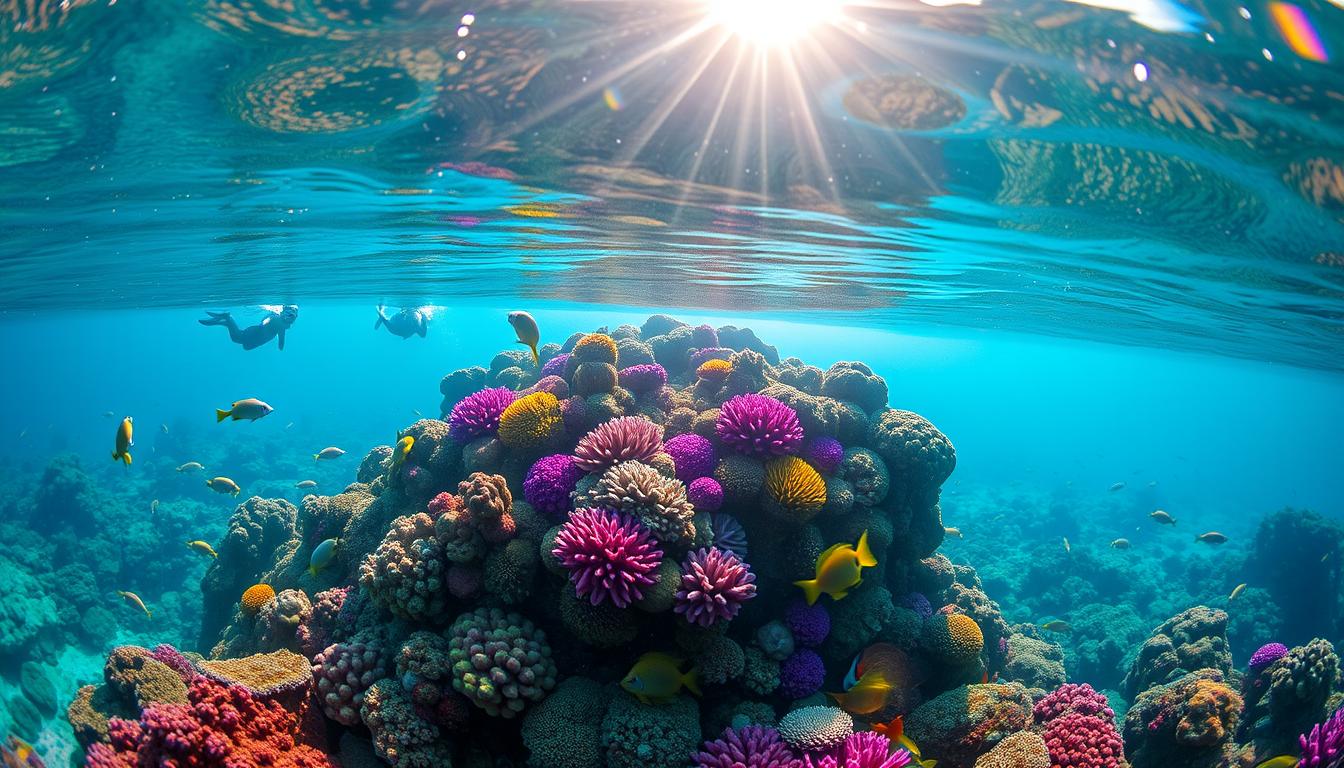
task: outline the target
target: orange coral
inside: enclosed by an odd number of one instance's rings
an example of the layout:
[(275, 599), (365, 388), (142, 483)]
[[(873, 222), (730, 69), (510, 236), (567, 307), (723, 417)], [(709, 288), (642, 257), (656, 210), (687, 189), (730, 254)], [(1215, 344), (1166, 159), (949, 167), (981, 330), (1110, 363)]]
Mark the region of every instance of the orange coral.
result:
[(701, 364), (697, 369), (696, 374), (698, 378), (713, 382), (719, 382), (724, 381), (732, 370), (732, 365), (729, 361), (720, 359), (710, 359)]
[(255, 614), (261, 607), (274, 598), (276, 593), (270, 585), (264, 584), (256, 584), (244, 591), (240, 602), (244, 611), (250, 614)]
[(571, 353), (574, 359), (579, 362), (593, 362), (615, 364), (617, 357), (617, 344), (610, 336), (603, 334), (589, 334), (579, 339)]
[(498, 434), (500, 441), (510, 448), (530, 450), (542, 447), (554, 437), (563, 427), (558, 398), (549, 392), (539, 391), (520, 398), (509, 405), (500, 416)]
[(960, 664), (967, 663), (977, 658), (983, 649), (984, 641), (983, 632), (977, 623), (969, 616), (959, 613), (940, 614), (930, 617), (924, 628), (922, 643), (933, 654), (949, 664)]
[(826, 490), (825, 481), (808, 463), (795, 456), (782, 456), (767, 463), (764, 484), (767, 509), (784, 519), (796, 522), (805, 522), (819, 512), (826, 501)]
[(1179, 742), (1190, 745), (1207, 746), (1222, 743), (1231, 730), (1235, 729), (1243, 701), (1240, 696), (1225, 684), (1211, 680), (1198, 680), (1193, 693), (1185, 703), (1185, 710), (1177, 724), (1176, 737)]

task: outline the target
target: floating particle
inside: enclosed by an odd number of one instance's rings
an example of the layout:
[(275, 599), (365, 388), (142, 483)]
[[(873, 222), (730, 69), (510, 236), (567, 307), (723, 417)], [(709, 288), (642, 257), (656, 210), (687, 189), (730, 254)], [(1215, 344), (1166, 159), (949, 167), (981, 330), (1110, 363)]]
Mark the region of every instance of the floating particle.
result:
[(619, 111), (623, 108), (624, 104), (622, 97), (618, 88), (614, 86), (610, 86), (603, 90), (603, 101), (610, 110), (615, 111)]
[(1144, 62), (1136, 62), (1133, 66), (1133, 74), (1136, 80), (1140, 82), (1145, 82), (1148, 80), (1149, 72), (1148, 68)]

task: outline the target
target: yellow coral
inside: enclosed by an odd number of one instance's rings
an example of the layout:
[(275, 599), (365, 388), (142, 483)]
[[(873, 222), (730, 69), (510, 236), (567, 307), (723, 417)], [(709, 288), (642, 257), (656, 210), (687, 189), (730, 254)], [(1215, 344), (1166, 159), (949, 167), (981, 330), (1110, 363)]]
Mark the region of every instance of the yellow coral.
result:
[(923, 643), (933, 654), (950, 664), (965, 664), (977, 658), (983, 649), (984, 641), (983, 632), (977, 623), (969, 616), (960, 613), (936, 614), (925, 625)]
[(270, 585), (264, 584), (256, 584), (245, 590), (241, 598), (241, 605), (244, 611), (250, 614), (255, 614), (261, 607), (274, 598), (276, 593)]
[(826, 489), (825, 482), (818, 472), (806, 462), (795, 456), (782, 456), (766, 464), (764, 485), (767, 506), (779, 515), (798, 521), (805, 521), (818, 513), (826, 501)]
[(720, 359), (710, 359), (701, 364), (697, 369), (696, 374), (698, 378), (714, 382), (724, 381), (732, 370), (732, 365), (729, 361)]
[(225, 683), (241, 685), (251, 690), (257, 696), (271, 696), (278, 692), (300, 688), (311, 681), (312, 667), (306, 657), (284, 649), (265, 654), (257, 654), (243, 658), (201, 661), (199, 665), (203, 673), (212, 678)]
[(518, 449), (534, 449), (542, 446), (558, 433), (563, 427), (558, 398), (548, 392), (542, 391), (530, 394), (516, 400), (503, 411), (499, 419), (498, 437), (507, 447)]
[(579, 339), (571, 353), (575, 360), (581, 362), (595, 362), (611, 364), (615, 364), (617, 357), (617, 344), (610, 336), (603, 334), (589, 334)]

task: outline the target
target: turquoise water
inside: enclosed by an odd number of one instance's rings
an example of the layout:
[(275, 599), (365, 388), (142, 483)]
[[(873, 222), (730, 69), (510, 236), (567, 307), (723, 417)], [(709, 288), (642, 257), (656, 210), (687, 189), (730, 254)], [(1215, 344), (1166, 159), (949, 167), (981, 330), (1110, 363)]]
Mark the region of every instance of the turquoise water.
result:
[[(150, 721), (213, 686), (272, 706), (258, 732), (295, 740), (274, 765), (525, 765), (561, 768), (716, 765), (692, 754), (752, 722), (787, 744), (751, 766), (830, 765), (789, 726), (811, 705), (850, 731), (909, 735), (841, 768), (897, 768), (910, 749), (946, 768), (971, 768), (1008, 736), (1031, 742), (1049, 765), (1117, 768), (1107, 757), (1067, 758), (1071, 737), (1094, 730), (1135, 768), (1250, 768), (1277, 756), (1310, 758), (1298, 739), (1344, 704), (1336, 647), (1344, 640), (1344, 484), (1338, 463), (1344, 417), (1344, 79), (1344, 10), (1330, 3), (1005, 3), (497, 2), (47, 1), (0, 4), (0, 393), (0, 734), (32, 742), (37, 758), (6, 754), (6, 766), (87, 765), (252, 765), (273, 747), (229, 731), (230, 758), (106, 735), (105, 717)], [(524, 479), (621, 415), (653, 421), (663, 440), (700, 434), (715, 462), (695, 477), (675, 449), (633, 457), (684, 506), (584, 495), (609, 480), (605, 465), (559, 489), (563, 508), (547, 509)], [(559, 561), (559, 532), (590, 506), (652, 536), (662, 568), (634, 605), (621, 605)], [(723, 519), (743, 527), (756, 594), (708, 628), (690, 624), (672, 590), (699, 549), (729, 551)], [(484, 662), (521, 717), (504, 717), (448, 648), (477, 607), (509, 612), (500, 631), (548, 650), (530, 689), (502, 661)], [(444, 421), (484, 387), (555, 392), (558, 419), (533, 443), (496, 426), (460, 439)], [(777, 457), (738, 448), (724, 422), (732, 396), (761, 392), (788, 404), (806, 439)], [(876, 562), (818, 600), (831, 631), (809, 640), (795, 582), (821, 576), (829, 546), (852, 545), (867, 530)], [(1053, 720), (1031, 705), (1065, 682), (1093, 684), (1114, 709), (1105, 724)], [(247, 351), (198, 321), (223, 310), (248, 327), (284, 303), (300, 307), (284, 338)], [(363, 642), (377, 683), (344, 714), (323, 696), (335, 659)], [(510, 525), (492, 533), (452, 517), (492, 475), (511, 491)], [(699, 662), (700, 689), (642, 695), (649, 651)], [(846, 674), (856, 662), (893, 665), (881, 707), (861, 712)], [(425, 337), (398, 338), (374, 323), (378, 306), (423, 309)], [(215, 411), (252, 396), (275, 409), (256, 421), (216, 421)], [(539, 370), (507, 317), (525, 309), (540, 326)], [(642, 391), (615, 371), (656, 361), (668, 385)], [(965, 658), (940, 638), (964, 618), (982, 638)], [(126, 417), (135, 427), (130, 465), (109, 459)], [(1292, 650), (1265, 670), (1247, 664), (1272, 641)], [(217, 664), (247, 657), (277, 689)], [(721, 507), (687, 487), (708, 476), (727, 496)], [(249, 609), (242, 590), (255, 583), (281, 594)], [(305, 570), (325, 539), (338, 539), (333, 561)], [(822, 437), (846, 449), (840, 467), (819, 458)], [(1176, 722), (1217, 723), (1211, 736), (1190, 739)], [(236, 497), (206, 487), (218, 475), (239, 485)], [(796, 497), (772, 486), (788, 464)], [(387, 453), (410, 435), (405, 462)], [(1338, 753), (1309, 768), (1340, 768)]]

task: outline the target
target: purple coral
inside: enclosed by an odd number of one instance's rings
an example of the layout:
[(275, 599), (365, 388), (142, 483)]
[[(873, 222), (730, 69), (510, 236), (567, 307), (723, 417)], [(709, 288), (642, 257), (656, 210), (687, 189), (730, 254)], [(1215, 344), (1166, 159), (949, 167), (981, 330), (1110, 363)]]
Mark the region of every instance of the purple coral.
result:
[(1114, 722), (1114, 713), (1105, 697), (1087, 684), (1078, 684), (1066, 683), (1048, 694), (1035, 704), (1033, 711), (1035, 722), (1045, 723), (1071, 712), (1082, 715), (1099, 717), (1109, 722)]
[(567, 352), (555, 356), (547, 361), (542, 367), (540, 375), (543, 378), (550, 376), (563, 376), (570, 356)]
[(779, 456), (795, 452), (803, 440), (803, 430), (794, 410), (779, 400), (758, 394), (746, 394), (733, 397), (722, 405), (716, 425), (716, 432), (720, 440), (740, 453), (760, 457)]
[(556, 536), (556, 545), (552, 552), (567, 569), (580, 597), (588, 597), (593, 606), (609, 599), (616, 607), (623, 608), (643, 597), (642, 588), (656, 582), (655, 574), (663, 555), (649, 531), (635, 519), (608, 510), (584, 508), (574, 511)]
[(821, 474), (831, 474), (840, 466), (844, 453), (843, 445), (834, 437), (822, 436), (808, 440), (801, 450), (801, 456)]
[(666, 385), (667, 381), (667, 372), (660, 364), (641, 364), (628, 367), (619, 371), (619, 382), (620, 386), (637, 394), (641, 394), (657, 390)]
[(727, 513), (713, 512), (709, 517), (713, 537), (712, 544), (720, 549), (728, 550), (745, 560), (749, 551), (745, 530), (735, 517)]
[(731, 620), (738, 612), (744, 602), (756, 595), (755, 576), (748, 565), (738, 556), (730, 551), (709, 547), (689, 553), (683, 563), (680, 584), (674, 596), (675, 612), (684, 616), (687, 621), (702, 627), (709, 627), (719, 620)]
[(721, 508), (724, 500), (724, 490), (717, 480), (711, 477), (700, 477), (689, 483), (687, 490), (687, 499), (697, 511), (714, 512)]
[(1297, 768), (1339, 768), (1344, 765), (1344, 707), (1337, 710), (1327, 721), (1314, 726), (1310, 734), (1300, 736), (1301, 758)]
[(828, 637), (831, 627), (829, 613), (821, 604), (809, 605), (802, 599), (796, 599), (786, 608), (785, 622), (799, 645), (807, 647), (817, 647)]
[(793, 754), (787, 745), (783, 743), (777, 730), (766, 726), (750, 725), (738, 729), (728, 728), (715, 740), (705, 741), (700, 752), (692, 757), (696, 768), (801, 768), (802, 764)]
[(816, 652), (807, 648), (800, 648), (781, 662), (779, 675), (780, 683), (778, 690), (785, 696), (792, 699), (802, 699), (815, 693), (821, 688), (825, 675), (825, 668), (822, 660)]
[(706, 438), (697, 434), (690, 433), (676, 436), (666, 441), (662, 450), (672, 457), (675, 467), (676, 478), (689, 485), (696, 479), (712, 476), (717, 465), (717, 457), (713, 444)]
[(1269, 643), (1262, 646), (1253, 653), (1248, 664), (1250, 671), (1258, 673), (1280, 659), (1288, 653), (1288, 649), (1286, 645), (1279, 643)]
[(365, 693), (373, 683), (386, 676), (385, 660), (377, 646), (362, 643), (340, 644), (331, 645), (312, 658), (312, 667), (317, 696), (325, 714), (333, 720), (347, 726), (360, 724), (360, 709)]
[(448, 418), (451, 438), (460, 442), (466, 442), (487, 434), (492, 434), (497, 431), (501, 414), (515, 399), (515, 392), (505, 387), (483, 389), (466, 397), (454, 406)]
[(901, 596), (897, 601), (897, 605), (908, 609), (914, 612), (919, 616), (921, 620), (928, 620), (933, 614), (933, 609), (931, 604), (927, 597), (923, 594), (918, 592), (910, 592)]
[(563, 516), (570, 508), (570, 494), (586, 472), (578, 466), (573, 457), (565, 454), (556, 454), (543, 457), (534, 463), (525, 476), (523, 486), (525, 500), (536, 510), (553, 517)]
[(906, 749), (892, 749), (892, 742), (885, 735), (872, 731), (863, 731), (850, 734), (832, 754), (822, 756), (814, 760), (810, 755), (804, 756), (803, 768), (902, 768), (911, 764), (912, 756)]
[(647, 461), (662, 449), (662, 428), (647, 419), (635, 416), (624, 416), (604, 422), (580, 439), (575, 449), (576, 465), (588, 472), (599, 472), (626, 460)]

